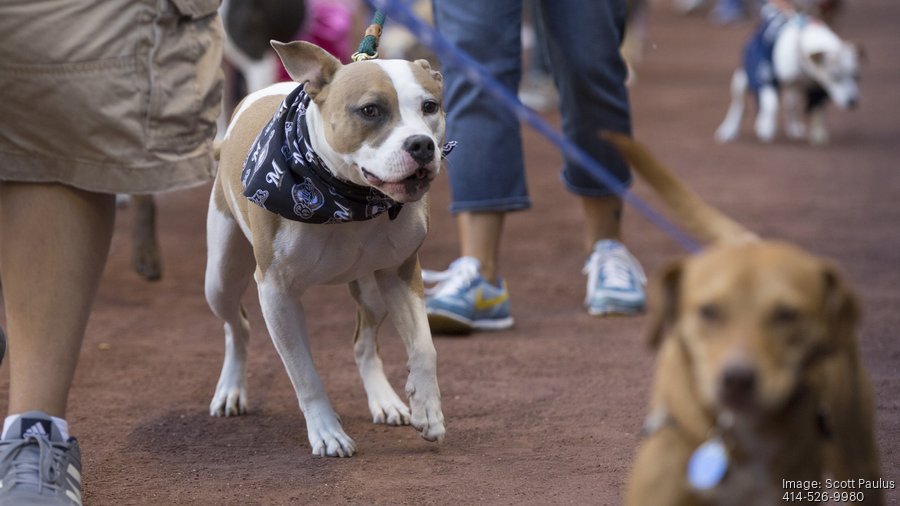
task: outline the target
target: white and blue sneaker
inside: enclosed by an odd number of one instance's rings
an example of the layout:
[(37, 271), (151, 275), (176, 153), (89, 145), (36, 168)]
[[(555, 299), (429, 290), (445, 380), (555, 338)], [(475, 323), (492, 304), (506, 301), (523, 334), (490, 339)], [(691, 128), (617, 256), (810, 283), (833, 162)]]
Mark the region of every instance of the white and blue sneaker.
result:
[(646, 297), (645, 291), (646, 277), (639, 263), (628, 251), (623, 244), (615, 240), (600, 240), (595, 243), (594, 249), (585, 265), (583, 273), (587, 275), (587, 292), (585, 303), (589, 314), (597, 316), (616, 315), (631, 315), (643, 313)]
[(423, 282), (434, 285), (426, 290), (426, 309), (431, 330), (435, 333), (452, 334), (468, 333), (474, 330), (494, 330), (507, 329), (513, 326), (514, 320), (510, 313), (509, 296), (505, 282), (499, 278), (497, 287), (483, 278), (480, 273), (480, 262), (474, 257), (461, 257), (453, 262), (447, 270), (438, 272), (423, 270)]

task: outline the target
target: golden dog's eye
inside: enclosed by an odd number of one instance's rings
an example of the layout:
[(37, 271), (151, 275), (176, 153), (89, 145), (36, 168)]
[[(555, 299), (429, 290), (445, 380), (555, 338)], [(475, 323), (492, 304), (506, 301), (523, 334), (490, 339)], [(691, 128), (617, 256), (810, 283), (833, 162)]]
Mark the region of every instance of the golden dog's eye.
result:
[(368, 104), (359, 109), (360, 113), (364, 116), (368, 118), (376, 118), (380, 116), (381, 112), (380, 108), (376, 105), (372, 104)]
[(699, 308), (698, 312), (702, 320), (708, 323), (715, 323), (721, 321), (722, 317), (722, 313), (720, 309), (717, 305), (713, 304), (704, 304)]
[(439, 110), (439, 105), (436, 101), (432, 100), (426, 100), (422, 106), (422, 112), (427, 115), (436, 114)]
[(777, 307), (770, 316), (771, 320), (774, 324), (781, 325), (789, 325), (795, 323), (799, 318), (799, 312), (795, 309), (787, 307)]

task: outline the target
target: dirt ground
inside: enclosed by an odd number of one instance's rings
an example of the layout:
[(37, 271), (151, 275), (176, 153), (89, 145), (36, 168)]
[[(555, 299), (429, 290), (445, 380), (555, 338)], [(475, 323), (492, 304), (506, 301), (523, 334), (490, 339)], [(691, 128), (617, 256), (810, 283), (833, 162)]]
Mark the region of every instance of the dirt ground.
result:
[[(425, 442), (412, 429), (372, 425), (351, 350), (354, 310), (344, 287), (327, 288), (316, 300), (306, 300), (316, 362), (347, 431), (360, 447), (353, 459), (312, 458), (295, 395), (268, 336), (255, 300), (248, 303), (254, 330), (250, 351), (250, 414), (236, 419), (211, 418), (206, 410), (221, 367), (223, 332), (202, 298), (207, 187), (159, 196), (160, 226), (165, 268), (164, 280), (151, 284), (140, 279), (129, 267), (130, 213), (122, 212), (71, 394), (69, 420), (83, 447), (86, 500), (91, 504), (620, 504), (648, 397), (654, 355), (642, 341), (643, 318), (599, 320), (588, 316), (582, 308), (584, 282), (580, 208), (558, 182), (559, 155), (551, 145), (527, 131), (527, 161), (534, 209), (509, 216), (503, 255), (517, 326), (511, 331), (435, 340), (448, 434), (442, 445)], [(900, 343), (895, 335), (900, 325), (900, 176), (895, 165), (900, 157), (900, 39), (897, 35), (900, 3), (891, 0), (852, 1), (840, 25), (841, 33), (865, 43), (869, 57), (863, 72), (861, 108), (854, 112), (830, 111), (832, 145), (819, 149), (780, 140), (766, 147), (751, 139), (749, 121), (739, 143), (717, 146), (711, 137), (727, 106), (727, 82), (751, 23), (717, 29), (700, 17), (679, 17), (659, 4), (651, 16), (650, 39), (632, 96), (635, 132), (710, 201), (765, 236), (788, 239), (839, 262), (864, 301), (866, 315), (861, 330), (862, 355), (877, 393), (877, 431), (885, 478), (900, 481)], [(446, 176), (439, 178), (432, 193), (433, 229), (420, 254), (425, 267), (444, 268), (457, 254), (454, 225), (446, 209), (449, 197)], [(633, 211), (626, 216), (627, 241), (650, 273), (684, 253), (677, 244)], [(405, 382), (405, 353), (393, 329), (387, 329), (381, 347), (389, 377), (399, 390)], [(0, 368), (0, 408), (5, 408), (9, 366)], [(889, 492), (889, 504), (900, 504), (900, 491)], [(646, 187), (637, 186), (638, 196), (649, 197)]]

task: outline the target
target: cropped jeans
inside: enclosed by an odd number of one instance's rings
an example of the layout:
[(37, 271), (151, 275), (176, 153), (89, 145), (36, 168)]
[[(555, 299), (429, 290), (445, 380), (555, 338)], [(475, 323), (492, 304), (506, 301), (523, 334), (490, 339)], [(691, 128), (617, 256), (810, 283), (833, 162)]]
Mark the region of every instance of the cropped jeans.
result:
[[(618, 50), (625, 32), (625, 0), (541, 0), (538, 7), (539, 21), (543, 23), (547, 55), (560, 96), (563, 133), (626, 185), (631, 183), (630, 169), (611, 147), (597, 138), (601, 129), (630, 133), (630, 111), (626, 86), (627, 69)], [(448, 170), (452, 194), (451, 212), (512, 211), (531, 207), (526, 182), (519, 120), (514, 114), (496, 102), (483, 90), (467, 81), (463, 69), (448, 65), (444, 67), (444, 102), (447, 109), (447, 139), (459, 142), (449, 161)], [(521, 29), (523, 0), (433, 0), (436, 26), (445, 38), (479, 62), (490, 74), (513, 92), (518, 89), (522, 71)], [(613, 191), (595, 179), (581, 167), (566, 160), (561, 177), (568, 190), (579, 196), (596, 197), (612, 195)]]

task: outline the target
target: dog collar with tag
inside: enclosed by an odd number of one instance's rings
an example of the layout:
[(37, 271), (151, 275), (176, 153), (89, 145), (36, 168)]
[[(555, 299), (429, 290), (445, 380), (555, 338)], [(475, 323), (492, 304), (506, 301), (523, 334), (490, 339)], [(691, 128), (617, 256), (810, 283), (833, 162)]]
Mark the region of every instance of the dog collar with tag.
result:
[[(310, 98), (303, 90), (303, 86), (298, 86), (283, 102), (272, 119), (262, 130), (253, 143), (243, 166), (241, 177), (245, 196), (252, 202), (287, 219), (316, 224), (333, 224), (372, 219), (386, 212), (394, 220), (403, 206), (376, 189), (340, 180), (332, 174), (312, 148), (305, 118)], [(447, 143), (442, 151), (442, 155), (447, 155), (455, 143)]]

